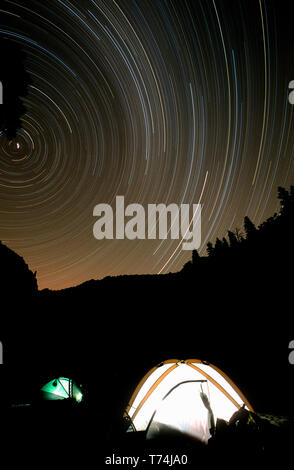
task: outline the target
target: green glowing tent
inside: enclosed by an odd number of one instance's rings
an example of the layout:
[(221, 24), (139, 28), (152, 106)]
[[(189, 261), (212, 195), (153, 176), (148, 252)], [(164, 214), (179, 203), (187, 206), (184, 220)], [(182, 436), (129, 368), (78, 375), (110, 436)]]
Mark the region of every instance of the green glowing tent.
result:
[(75, 383), (72, 379), (67, 378), (63, 377), (59, 377), (50, 381), (41, 388), (41, 393), (44, 399), (51, 400), (62, 400), (70, 398), (74, 398), (78, 402), (82, 401), (83, 396), (81, 391), (79, 387)]

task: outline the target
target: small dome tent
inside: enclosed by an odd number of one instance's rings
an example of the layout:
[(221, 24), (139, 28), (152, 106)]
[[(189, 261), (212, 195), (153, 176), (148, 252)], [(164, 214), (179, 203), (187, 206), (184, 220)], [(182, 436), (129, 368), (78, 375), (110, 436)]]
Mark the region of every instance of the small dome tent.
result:
[(50, 381), (44, 385), (41, 389), (41, 393), (43, 398), (49, 400), (60, 400), (67, 399), (72, 397), (78, 402), (82, 401), (83, 396), (81, 391), (79, 387), (71, 379), (63, 377), (59, 377)]
[(156, 437), (163, 430), (172, 430), (189, 435), (205, 443), (210, 439), (210, 430), (218, 417), (228, 421), (235, 412), (243, 406), (253, 412), (252, 407), (243, 394), (228, 376), (214, 365), (196, 359), (182, 360), (172, 359), (164, 362), (153, 368), (145, 375), (136, 388), (126, 410), (126, 416), (132, 421), (132, 427), (138, 431), (145, 431), (147, 439)]

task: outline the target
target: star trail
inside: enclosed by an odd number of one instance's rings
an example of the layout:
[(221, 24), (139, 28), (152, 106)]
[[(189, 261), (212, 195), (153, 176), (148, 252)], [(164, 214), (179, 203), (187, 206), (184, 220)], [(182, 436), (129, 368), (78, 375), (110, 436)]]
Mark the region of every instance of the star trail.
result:
[(25, 52), (25, 66), (31, 80), (27, 96), (23, 98), (26, 110), (16, 137), (10, 140), (2, 133), (0, 137), (0, 239), (24, 258), (33, 272), (37, 270), (38, 288), (60, 289), (110, 275), (177, 272), (192, 255), (182, 250), (178, 240), (96, 240), (93, 235), (93, 207), (100, 203), (114, 205), (116, 196), (123, 195), (127, 204), (202, 204), (202, 239), (199, 253), (205, 255), (207, 242), (226, 235), (227, 230), (241, 229), (246, 214), (257, 226), (279, 209), (277, 186), (289, 187), (293, 183), (294, 157), (293, 107), (289, 101), (289, 84), (294, 78), (294, 17), (286, 2), (254, 0), (53, 0), (49, 1), (1, 1), (0, 16), (0, 38), (18, 45)]

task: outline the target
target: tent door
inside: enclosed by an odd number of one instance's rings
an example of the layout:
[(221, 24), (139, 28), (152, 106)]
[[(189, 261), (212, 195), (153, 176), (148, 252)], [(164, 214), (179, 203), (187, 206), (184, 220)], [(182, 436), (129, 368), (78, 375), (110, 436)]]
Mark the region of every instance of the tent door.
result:
[(209, 397), (208, 380), (189, 380), (180, 383), (170, 389), (165, 395), (157, 408), (153, 414), (146, 431), (147, 435), (147, 439), (151, 439), (167, 433), (172, 433), (188, 435), (206, 443), (211, 436), (209, 431), (211, 423)]

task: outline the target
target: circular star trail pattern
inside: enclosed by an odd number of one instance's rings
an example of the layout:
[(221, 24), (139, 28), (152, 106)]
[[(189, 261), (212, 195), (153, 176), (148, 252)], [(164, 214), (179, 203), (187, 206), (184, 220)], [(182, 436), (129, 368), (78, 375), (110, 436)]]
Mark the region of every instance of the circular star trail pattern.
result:
[(278, 210), (277, 187), (293, 185), (293, 109), (288, 100), (288, 84), (294, 77), (293, 18), (286, 2), (264, 1), (176, 0), (53, 0), (49, 2), (13, 0), (1, 2), (0, 37), (18, 44), (26, 54), (26, 68), (32, 80), (25, 100), (26, 112), (22, 119), (22, 127), (11, 142), (0, 135), (0, 239), (24, 257), (32, 270), (36, 270), (39, 288), (59, 289), (111, 275), (179, 271), (192, 254), (181, 249), (177, 240), (96, 240), (93, 235), (93, 207), (100, 202), (114, 206), (116, 195), (124, 195), (126, 204), (136, 202), (146, 207), (151, 203), (202, 203), (202, 240), (200, 254), (205, 255), (207, 242), (226, 235), (228, 229), (241, 228), (245, 214), (257, 225)]

